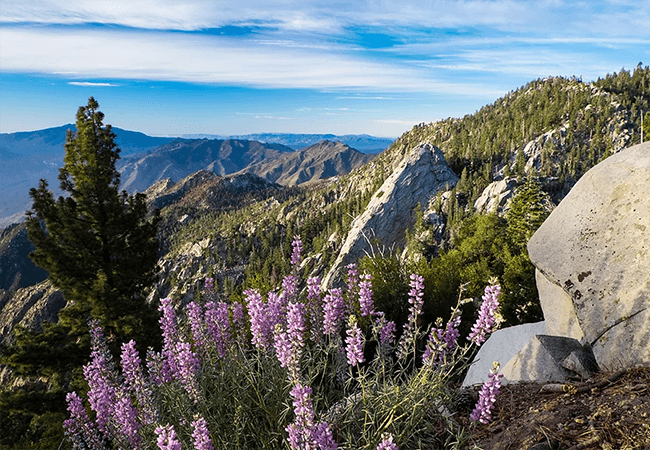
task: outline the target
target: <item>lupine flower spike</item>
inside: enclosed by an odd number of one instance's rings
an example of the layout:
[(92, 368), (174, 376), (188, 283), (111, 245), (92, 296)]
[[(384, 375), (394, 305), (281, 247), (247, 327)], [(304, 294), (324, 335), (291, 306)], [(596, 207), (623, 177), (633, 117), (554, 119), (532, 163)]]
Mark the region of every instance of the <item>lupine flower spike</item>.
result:
[(194, 431), (192, 435), (194, 446), (196, 450), (215, 450), (211, 440), (205, 419), (201, 417), (191, 423)]
[(499, 285), (492, 285), (486, 287), (482, 297), (483, 301), (479, 311), (479, 316), (468, 337), (473, 343), (480, 345), (487, 339), (487, 335), (491, 333), (496, 322), (495, 315), (499, 305), (498, 299), (501, 291)]
[(350, 365), (354, 366), (365, 361), (363, 353), (363, 342), (361, 329), (358, 326), (355, 316), (350, 316), (348, 325), (348, 329), (346, 332), (347, 336), (345, 340), (346, 344), (346, 350), (347, 360)]
[(157, 445), (160, 450), (182, 450), (182, 445), (178, 439), (175, 431), (172, 425), (167, 425), (165, 426), (160, 426), (155, 429), (155, 432), (157, 436)]
[(410, 279), (409, 303), (410, 303), (408, 319), (404, 326), (404, 331), (399, 343), (398, 354), (399, 359), (404, 359), (413, 350), (417, 336), (418, 319), (422, 312), (424, 291), (424, 278), (416, 274), (411, 274)]
[(291, 264), (295, 266), (300, 264), (302, 260), (302, 242), (300, 236), (295, 235), (292, 243), (292, 247)]
[(373, 298), (372, 297), (372, 287), (371, 280), (372, 278), (370, 274), (365, 274), (360, 277), (359, 288), (359, 302), (361, 314), (363, 316), (371, 316), (375, 314)]
[(479, 399), (470, 417), (473, 421), (477, 421), (484, 424), (488, 424), (491, 419), (491, 412), (501, 387), (500, 378), (504, 376), (498, 373), (500, 366), (498, 362), (494, 362), (490, 374), (488, 375), (488, 379), (483, 385), (479, 394)]

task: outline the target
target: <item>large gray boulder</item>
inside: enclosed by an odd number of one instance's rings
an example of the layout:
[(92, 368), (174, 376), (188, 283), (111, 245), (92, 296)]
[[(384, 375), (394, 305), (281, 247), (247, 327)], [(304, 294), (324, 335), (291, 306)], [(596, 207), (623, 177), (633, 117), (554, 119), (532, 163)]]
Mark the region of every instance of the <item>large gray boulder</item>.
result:
[(502, 367), (507, 363), (534, 337), (539, 334), (544, 334), (547, 325), (543, 322), (524, 324), (496, 330), (481, 347), (475, 357), (469, 369), (463, 382), (463, 386), (468, 386), (482, 384), (486, 381), (495, 361), (500, 363)]
[(345, 266), (356, 261), (370, 251), (369, 241), (377, 240), (386, 247), (405, 246), (405, 231), (413, 225), (415, 220), (414, 209), (418, 203), (424, 208), (438, 191), (455, 185), (458, 179), (448, 165), (441, 150), (428, 143), (423, 143), (411, 151), (374, 194), (364, 212), (354, 220), (340, 252), (332, 268), (325, 278), (324, 285), (331, 286), (340, 283), (340, 273)]
[(650, 362), (650, 248), (650, 142), (631, 147), (609, 157), (584, 175), (534, 235), (527, 246), (531, 260), (539, 272), (538, 286), (547, 327), (555, 333), (574, 337), (591, 346), (596, 359), (602, 369), (611, 369)]

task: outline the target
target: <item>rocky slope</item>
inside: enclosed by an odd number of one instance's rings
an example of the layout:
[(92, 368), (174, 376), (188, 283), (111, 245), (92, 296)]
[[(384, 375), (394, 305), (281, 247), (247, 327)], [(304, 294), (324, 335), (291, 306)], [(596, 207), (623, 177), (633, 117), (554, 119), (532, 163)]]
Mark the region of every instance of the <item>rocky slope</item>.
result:
[(17, 224), (6, 228), (0, 232), (0, 290), (7, 290), (13, 287), (25, 287), (33, 285), (43, 280), (47, 277), (47, 273), (42, 269), (35, 266), (28, 257), (29, 253), (35, 249), (27, 237), (27, 231), (24, 224)]

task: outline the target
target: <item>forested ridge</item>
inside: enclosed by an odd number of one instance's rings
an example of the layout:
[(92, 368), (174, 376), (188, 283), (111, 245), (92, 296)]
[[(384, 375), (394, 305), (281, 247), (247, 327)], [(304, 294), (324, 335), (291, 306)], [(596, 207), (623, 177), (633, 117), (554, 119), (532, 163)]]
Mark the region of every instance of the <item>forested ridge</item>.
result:
[[(522, 181), (528, 176), (537, 178), (548, 201), (557, 203), (587, 170), (612, 153), (640, 141), (642, 110), (645, 117), (645, 130), (650, 130), (650, 69), (640, 65), (631, 72), (623, 70), (590, 83), (574, 78), (552, 77), (533, 81), (472, 114), (417, 126), (397, 139), (392, 146), (368, 164), (334, 181), (290, 189), (244, 207), (227, 211), (191, 211), (192, 220), (171, 236), (169, 259), (173, 259), (191, 244), (207, 238), (211, 239), (204, 270), (214, 273), (223, 268), (239, 267), (237, 281), (223, 277), (229, 294), (237, 284), (249, 285), (254, 278), (277, 281), (288, 267), (282, 262), (290, 247), (291, 240), (296, 233), (303, 238), (306, 252), (316, 256), (313, 265), (322, 271), (332, 262), (354, 218), (363, 211), (371, 197), (412, 148), (422, 142), (430, 142), (440, 148), (460, 181), (437, 207), (447, 222), (445, 247), (454, 247), (453, 232), (474, 215), (473, 204), (490, 182), (510, 177)], [(178, 216), (188, 209), (177, 204), (162, 211), (163, 217), (167, 214)], [(179, 290), (188, 289), (195, 281), (178, 279)]]

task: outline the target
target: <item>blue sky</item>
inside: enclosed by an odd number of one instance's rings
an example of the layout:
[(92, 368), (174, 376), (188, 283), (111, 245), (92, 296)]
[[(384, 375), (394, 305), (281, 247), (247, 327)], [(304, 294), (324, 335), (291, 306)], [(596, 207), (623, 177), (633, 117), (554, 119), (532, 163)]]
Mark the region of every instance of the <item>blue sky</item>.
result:
[(578, 76), (588, 81), (624, 68), (632, 69), (640, 62), (650, 65), (650, 2), (646, 0), (575, 1), (487, 0), (318, 1), (224, 0), (205, 1), (131, 0), (0, 0), (0, 133), (31, 130), (72, 123), (77, 109), (91, 95), (96, 98), (109, 124), (154, 135), (177, 135), (185, 133), (236, 134), (267, 132), (359, 134), (396, 137), (417, 123), (467, 115), (531, 80), (548, 76)]

